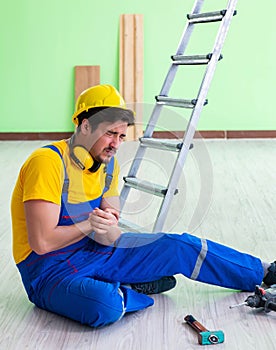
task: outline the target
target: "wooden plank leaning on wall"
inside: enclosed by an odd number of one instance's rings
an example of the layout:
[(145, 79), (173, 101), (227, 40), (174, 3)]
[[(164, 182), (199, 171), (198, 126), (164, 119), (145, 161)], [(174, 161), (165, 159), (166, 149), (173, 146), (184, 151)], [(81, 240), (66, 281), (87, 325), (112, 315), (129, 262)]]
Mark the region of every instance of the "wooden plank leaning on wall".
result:
[(75, 66), (75, 101), (82, 91), (92, 86), (100, 84), (100, 66), (94, 66), (91, 65), (87, 66)]
[(129, 108), (134, 109), (136, 113), (135, 118), (135, 126), (130, 128), (127, 135), (127, 140), (136, 140), (143, 135), (142, 114), (143, 116), (143, 15), (139, 14), (122, 14), (120, 17), (120, 64), (119, 89)]

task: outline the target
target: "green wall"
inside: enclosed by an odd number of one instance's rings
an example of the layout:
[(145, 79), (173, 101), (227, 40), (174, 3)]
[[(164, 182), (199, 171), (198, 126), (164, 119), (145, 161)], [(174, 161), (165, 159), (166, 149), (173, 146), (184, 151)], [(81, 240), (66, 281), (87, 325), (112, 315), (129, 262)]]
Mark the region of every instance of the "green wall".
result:
[[(107, 0), (103, 1), (87, 0), (15, 0), (2, 3), (2, 18), (0, 23), (1, 47), (0, 83), (1, 89), (1, 100), (0, 109), (1, 123), (0, 132), (64, 132), (73, 130), (71, 119), (74, 103), (74, 65), (101, 65), (101, 83), (111, 83), (118, 87), (119, 47), (119, 16), (123, 13), (144, 13), (144, 102), (148, 104), (154, 103), (154, 96), (158, 94), (170, 64), (170, 55), (175, 53), (183, 29), (186, 22), (186, 14), (192, 9), (193, 1), (189, 0), (152, 1), (144, 0)], [(276, 0), (268, 0), (263, 4), (256, 0), (239, 2), (237, 7), (238, 15), (234, 17), (223, 51), (224, 58), (219, 64), (208, 95), (209, 103), (204, 109), (199, 126), (199, 130), (276, 130), (274, 110), (276, 72), (274, 61), (276, 55), (274, 15), (276, 11)], [(209, 52), (212, 46), (212, 38), (218, 26), (214, 24), (204, 25), (200, 24), (195, 30), (190, 51), (198, 54)], [(196, 80), (200, 76), (195, 72), (195, 77), (184, 68), (177, 76), (171, 97), (192, 98), (191, 92), (197, 91), (199, 84)], [(227, 2), (215, 0), (206, 0), (205, 10), (217, 10), (223, 8)], [(182, 129), (177, 118), (175, 123), (172, 119), (168, 125), (173, 130)]]

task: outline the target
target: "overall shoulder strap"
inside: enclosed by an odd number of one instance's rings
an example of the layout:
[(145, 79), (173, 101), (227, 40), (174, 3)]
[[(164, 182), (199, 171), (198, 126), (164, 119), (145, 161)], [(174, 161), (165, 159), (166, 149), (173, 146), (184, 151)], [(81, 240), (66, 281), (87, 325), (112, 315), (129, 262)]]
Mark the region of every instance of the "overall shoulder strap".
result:
[(63, 162), (63, 158), (61, 153), (59, 149), (55, 146), (50, 144), (51, 145), (46, 145), (41, 148), (49, 148), (53, 150), (54, 151), (59, 154), (59, 155)]
[(107, 163), (106, 169), (105, 186), (103, 192), (103, 194), (109, 190), (110, 186), (113, 178), (114, 164), (115, 161), (113, 156), (108, 164)]
[(62, 161), (64, 167), (64, 171), (65, 177), (63, 186), (62, 193), (67, 192), (68, 192), (69, 185), (69, 181), (65, 165), (62, 154), (61, 153), (59, 149), (55, 146), (51, 144), (50, 145), (46, 145), (41, 148), (48, 148), (52, 150), (57, 153), (60, 157)]

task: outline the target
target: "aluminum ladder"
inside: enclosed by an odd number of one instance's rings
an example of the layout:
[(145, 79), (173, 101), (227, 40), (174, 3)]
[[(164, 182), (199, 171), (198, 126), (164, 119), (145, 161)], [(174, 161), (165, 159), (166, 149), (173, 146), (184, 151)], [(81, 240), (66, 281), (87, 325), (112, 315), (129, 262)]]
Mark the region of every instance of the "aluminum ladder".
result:
[[(120, 196), (121, 209), (123, 209), (128, 197), (131, 188), (149, 193), (163, 198), (152, 232), (157, 232), (162, 231), (172, 199), (177, 192), (177, 185), (188, 154), (191, 147), (196, 129), (203, 106), (207, 103), (206, 97), (218, 62), (222, 57), (221, 52), (232, 18), (236, 13), (236, 9), (237, 0), (229, 0), (225, 9), (212, 12), (201, 12), (204, 0), (196, 0), (193, 6), (191, 13), (187, 15), (187, 22), (180, 41), (175, 55), (171, 56), (171, 64), (165, 79), (159, 95), (155, 97), (156, 101), (143, 136), (140, 141), (136, 154), (130, 167), (129, 173), (124, 179), (124, 184)], [(167, 151), (174, 151), (178, 153), (170, 178), (166, 187), (146, 181), (139, 180), (136, 176), (142, 161), (145, 154), (146, 148), (156, 148)], [(162, 109), (164, 105), (191, 109), (191, 114), (182, 142), (171, 141), (154, 138), (152, 136)], [(206, 65), (206, 69), (196, 98), (191, 100), (169, 97), (169, 92), (177, 72), (178, 67), (182, 65)], [(203, 23), (217, 22), (221, 22), (216, 36), (212, 52), (205, 55), (192, 55), (188, 56), (184, 54), (195, 25)], [(142, 228), (120, 217), (119, 224), (123, 231), (142, 232)]]

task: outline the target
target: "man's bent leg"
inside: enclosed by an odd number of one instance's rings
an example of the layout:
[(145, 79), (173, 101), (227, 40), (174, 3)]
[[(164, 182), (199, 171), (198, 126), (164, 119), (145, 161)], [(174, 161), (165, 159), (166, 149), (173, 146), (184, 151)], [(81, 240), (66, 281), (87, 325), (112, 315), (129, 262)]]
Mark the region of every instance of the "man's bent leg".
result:
[(129, 289), (122, 286), (120, 289), (120, 283), (108, 283), (88, 277), (79, 276), (72, 279), (66, 278), (64, 280), (47, 282), (39, 299), (34, 300), (35, 304), (40, 307), (47, 310), (72, 319), (92, 327), (99, 327), (107, 325), (120, 319), (125, 313), (142, 309), (147, 307), (153, 304), (153, 300), (149, 297), (145, 295), (139, 294)]

